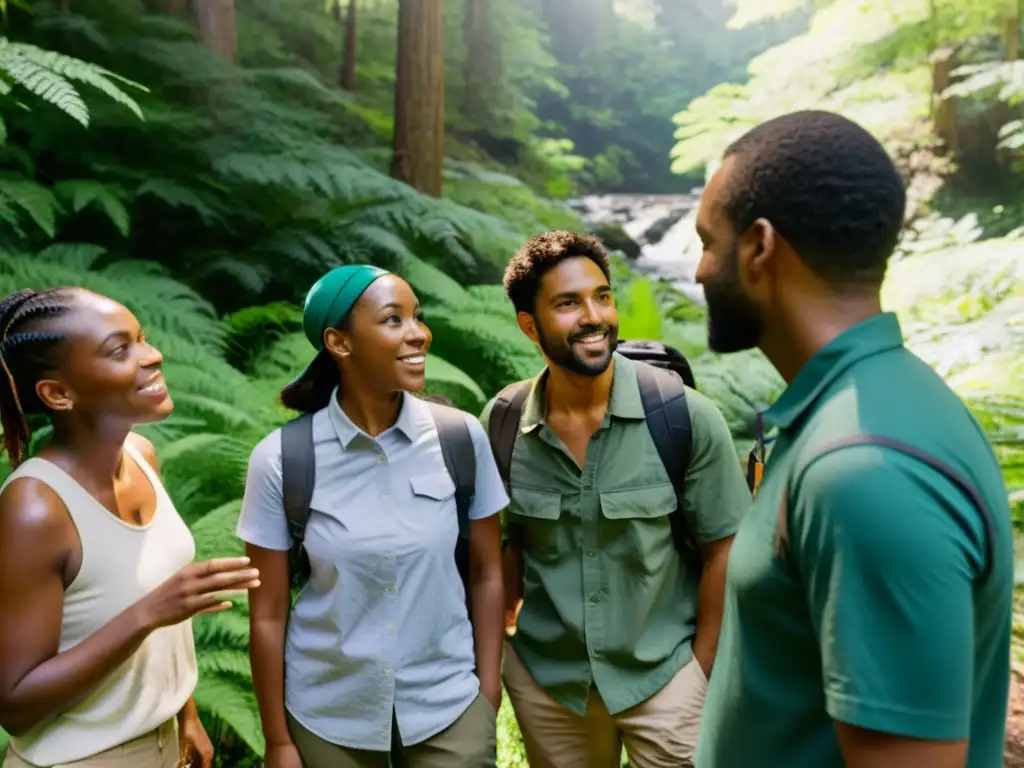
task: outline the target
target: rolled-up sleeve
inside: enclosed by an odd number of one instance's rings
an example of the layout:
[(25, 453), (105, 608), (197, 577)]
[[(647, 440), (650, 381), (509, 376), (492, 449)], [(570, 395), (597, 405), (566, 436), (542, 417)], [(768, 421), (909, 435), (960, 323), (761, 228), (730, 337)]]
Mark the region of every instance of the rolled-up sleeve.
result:
[(469, 513), (470, 519), (482, 519), (498, 513), (508, 505), (509, 499), (500, 476), (488, 437), (480, 422), (467, 415), (467, 425), (473, 442), (476, 461), (475, 494)]
[(288, 550), (291, 542), (283, 505), (280, 430), (272, 433), (255, 446), (250, 456), (242, 508), (236, 531), (238, 537), (247, 543), (270, 550)]

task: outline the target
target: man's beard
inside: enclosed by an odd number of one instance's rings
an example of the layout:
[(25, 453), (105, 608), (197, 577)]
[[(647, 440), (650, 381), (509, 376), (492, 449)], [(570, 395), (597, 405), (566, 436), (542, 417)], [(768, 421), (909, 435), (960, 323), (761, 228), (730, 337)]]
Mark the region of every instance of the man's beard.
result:
[(739, 279), (737, 247), (734, 247), (718, 275), (703, 284), (708, 314), (708, 347), (714, 352), (724, 354), (739, 352), (757, 347), (761, 341), (763, 326), (754, 303), (744, 293)]
[[(539, 346), (552, 364), (576, 374), (591, 377), (599, 376), (606, 371), (611, 363), (611, 356), (616, 346), (618, 329), (617, 325), (597, 325), (589, 326), (565, 339), (548, 336), (538, 321), (536, 325)], [(574, 342), (586, 336), (602, 332), (606, 333), (607, 352), (598, 357), (584, 356), (580, 353)]]

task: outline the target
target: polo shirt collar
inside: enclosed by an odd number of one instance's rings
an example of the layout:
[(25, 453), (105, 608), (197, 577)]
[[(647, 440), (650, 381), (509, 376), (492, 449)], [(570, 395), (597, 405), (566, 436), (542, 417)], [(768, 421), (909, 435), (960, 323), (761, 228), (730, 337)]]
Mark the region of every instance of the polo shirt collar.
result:
[[(614, 351), (612, 357), (614, 363), (613, 380), (607, 413), (617, 418), (643, 420), (645, 417), (634, 362)], [(520, 426), (520, 433), (525, 434), (544, 424), (546, 386), (550, 370), (546, 368), (534, 380), (524, 405)]]
[(841, 374), (854, 364), (868, 357), (903, 346), (903, 336), (897, 316), (890, 312), (883, 312), (859, 323), (845, 331), (820, 350), (806, 363), (780, 397), (764, 414), (765, 420), (784, 430), (791, 428), (813, 405), (822, 392)]
[[(418, 437), (431, 422), (430, 414), (423, 401), (405, 392), (402, 392), (398, 417), (394, 425), (382, 434), (395, 430), (401, 433), (412, 442)], [(374, 440), (354, 424), (341, 407), (338, 400), (338, 387), (332, 393), (327, 409), (331, 425), (343, 448), (347, 449), (355, 439), (362, 437)]]

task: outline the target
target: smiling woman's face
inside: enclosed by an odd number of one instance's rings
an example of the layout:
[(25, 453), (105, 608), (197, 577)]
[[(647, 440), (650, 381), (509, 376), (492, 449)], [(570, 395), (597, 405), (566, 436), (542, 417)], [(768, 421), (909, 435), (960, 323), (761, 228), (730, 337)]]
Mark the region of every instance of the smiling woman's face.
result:
[(132, 423), (145, 423), (161, 420), (171, 413), (173, 406), (161, 370), (163, 359), (160, 352), (148, 344), (137, 319), (126, 307), (108, 298), (84, 290), (75, 292), (72, 310), (54, 321), (53, 329), (67, 338), (62, 365), (48, 378), (42, 380), (35, 386), (40, 398), (51, 410), (83, 413), (97, 419), (111, 418)]
[(347, 365), (350, 377), (357, 376), (368, 388), (385, 393), (400, 391), (419, 392), (425, 385), (425, 360), (433, 337), (424, 322), (418, 299), (410, 286), (398, 276), (386, 275), (372, 282), (353, 307), (346, 330), (329, 330), (325, 336), (325, 342), (333, 357)]

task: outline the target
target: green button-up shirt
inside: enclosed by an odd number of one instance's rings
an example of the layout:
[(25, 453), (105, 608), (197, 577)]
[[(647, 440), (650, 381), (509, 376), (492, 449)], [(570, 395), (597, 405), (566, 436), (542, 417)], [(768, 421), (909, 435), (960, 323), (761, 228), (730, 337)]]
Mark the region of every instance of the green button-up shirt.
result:
[[(612, 715), (639, 704), (661, 689), (691, 657), (691, 641), (695, 633), (698, 584), (674, 547), (668, 515), (677, 507), (674, 489), (647, 428), (633, 361), (615, 354), (613, 386), (605, 419), (590, 441), (582, 468), (545, 420), (544, 374), (537, 378), (526, 401), (512, 458), (510, 477), (511, 502), (507, 511), (523, 529), (524, 600), (514, 641), (515, 650), (536, 682), (564, 707), (581, 716), (585, 714), (591, 686), (595, 686)], [(704, 543), (732, 536), (751, 501), (731, 435), (720, 411), (708, 398), (688, 388), (686, 392), (692, 425), (693, 449), (685, 484), (684, 512), (698, 541)], [(486, 425), (493, 404), (489, 402), (481, 417)]]

